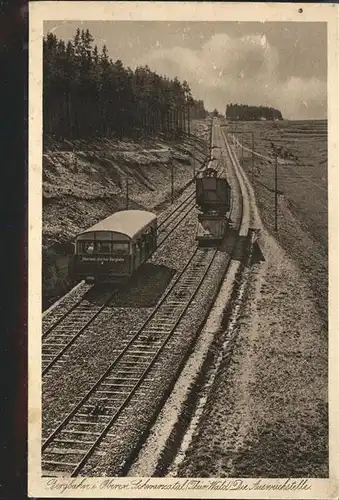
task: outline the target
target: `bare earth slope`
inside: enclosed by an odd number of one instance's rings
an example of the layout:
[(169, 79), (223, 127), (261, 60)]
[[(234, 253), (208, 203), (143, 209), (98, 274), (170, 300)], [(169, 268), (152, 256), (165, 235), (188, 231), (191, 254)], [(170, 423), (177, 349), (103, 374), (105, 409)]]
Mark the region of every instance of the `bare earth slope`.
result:
[(170, 202), (171, 184), (171, 167), (170, 158), (173, 157), (174, 185), (175, 195), (179, 194), (185, 186), (192, 181), (194, 171), (193, 156), (197, 157), (195, 167), (198, 169), (206, 159), (208, 149), (209, 121), (197, 121), (191, 125), (196, 136), (187, 137), (175, 142), (167, 142), (161, 139), (146, 140), (139, 142), (102, 139), (95, 141), (78, 141), (58, 143), (49, 138), (45, 142), (45, 149), (43, 157), (43, 296), (45, 308), (66, 291), (68, 286), (67, 273), (68, 254), (72, 251), (70, 243), (77, 233), (118, 210), (126, 209), (127, 181), (128, 183), (128, 208), (139, 208), (157, 212)]

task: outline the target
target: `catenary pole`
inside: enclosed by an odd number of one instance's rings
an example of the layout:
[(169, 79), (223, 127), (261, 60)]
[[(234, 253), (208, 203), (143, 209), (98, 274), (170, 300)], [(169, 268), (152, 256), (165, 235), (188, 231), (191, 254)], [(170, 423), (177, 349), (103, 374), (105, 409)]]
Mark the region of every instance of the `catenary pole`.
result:
[(278, 214), (278, 179), (277, 164), (278, 166), (277, 157), (277, 153), (275, 156), (275, 230), (277, 233), (278, 229), (278, 220), (277, 222)]
[(173, 155), (171, 158), (171, 202), (173, 205), (174, 201), (174, 166)]
[(193, 155), (193, 178), (195, 178), (196, 164), (196, 144), (194, 140)]
[(254, 160), (255, 159), (254, 152), (254, 133), (252, 130), (252, 185), (254, 182)]
[(128, 210), (129, 206), (129, 180), (127, 176), (126, 178), (126, 210)]

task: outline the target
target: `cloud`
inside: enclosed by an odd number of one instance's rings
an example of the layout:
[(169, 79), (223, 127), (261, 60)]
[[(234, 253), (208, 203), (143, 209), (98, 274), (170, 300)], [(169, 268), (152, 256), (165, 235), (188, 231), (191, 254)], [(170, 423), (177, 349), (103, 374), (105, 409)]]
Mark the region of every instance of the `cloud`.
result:
[(228, 102), (240, 102), (256, 105), (269, 105), (279, 108), (286, 118), (315, 118), (320, 113), (321, 117), (326, 116), (326, 83), (316, 78), (306, 79), (292, 76), (284, 81), (279, 81), (279, 53), (268, 41), (265, 35), (256, 34), (233, 38), (225, 33), (214, 34), (199, 50), (193, 50), (186, 47), (176, 46), (169, 48), (157, 48), (148, 52), (142, 59), (141, 64), (148, 64), (151, 68), (160, 73), (172, 77), (176, 76), (181, 80), (187, 79), (196, 98), (203, 99), (208, 109), (218, 108), (223, 113)]

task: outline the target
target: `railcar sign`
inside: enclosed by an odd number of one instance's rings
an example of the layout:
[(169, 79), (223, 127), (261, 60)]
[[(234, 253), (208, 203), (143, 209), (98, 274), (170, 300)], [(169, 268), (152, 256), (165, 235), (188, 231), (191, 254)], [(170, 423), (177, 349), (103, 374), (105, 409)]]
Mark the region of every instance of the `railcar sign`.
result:
[(99, 262), (124, 262), (125, 260), (124, 258), (120, 257), (82, 257), (81, 261), (86, 261)]

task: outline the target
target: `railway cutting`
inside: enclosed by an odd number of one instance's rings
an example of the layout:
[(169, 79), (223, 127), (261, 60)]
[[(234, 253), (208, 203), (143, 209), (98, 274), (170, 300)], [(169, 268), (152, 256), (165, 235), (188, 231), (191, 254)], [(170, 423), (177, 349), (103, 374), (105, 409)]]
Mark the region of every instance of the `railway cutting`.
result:
[[(213, 146), (218, 145), (218, 152), (214, 146), (214, 155), (207, 168), (196, 181), (199, 191), (191, 189), (174, 210), (162, 218), (157, 228), (159, 238), (157, 247), (161, 246), (169, 236), (195, 208), (197, 200), (201, 207), (207, 203), (206, 219), (210, 218), (214, 223), (213, 230), (206, 233), (202, 245), (200, 237), (181, 272), (177, 274), (167, 290), (140, 328), (128, 332), (116, 357), (101, 376), (44, 441), (42, 448), (42, 458), (43, 474), (47, 476), (74, 476), (92, 471), (96, 474), (101, 461), (107, 454), (115, 435), (121, 436), (119, 429), (125, 428), (131, 414), (135, 412), (135, 406), (152, 405), (154, 389), (158, 390), (158, 400), (153, 412), (138, 430), (139, 439), (129, 448), (127, 429), (125, 448), (130, 450), (128, 456), (123, 457), (119, 455), (109, 464), (114, 476), (121, 474), (141, 445), (142, 439), (161, 407), (161, 403), (175, 381), (197, 335), (187, 334), (187, 346), (171, 360), (172, 345), (185, 335), (184, 325), (190, 313), (202, 299), (206, 287), (211, 287), (210, 303), (217, 293), (220, 280), (215, 280), (215, 274), (222, 269), (224, 277), (236, 248), (244, 244), (241, 239), (247, 237), (248, 217), (247, 199), (243, 202), (243, 181), (226, 140), (221, 134), (220, 127), (214, 126), (213, 131)], [(169, 361), (175, 369), (161, 391), (156, 388)], [(229, 183), (225, 189), (219, 192), (219, 175), (222, 182), (229, 171)], [(77, 310), (80, 315), (81, 308), (75, 307), (68, 315)], [(202, 220), (197, 220), (197, 235)], [(102, 234), (102, 229), (98, 226), (98, 234)], [(100, 314), (99, 309), (91, 314)], [(93, 229), (88, 232), (92, 238)], [(227, 231), (231, 232), (227, 239)], [(120, 463), (126, 464), (121, 468)]]

